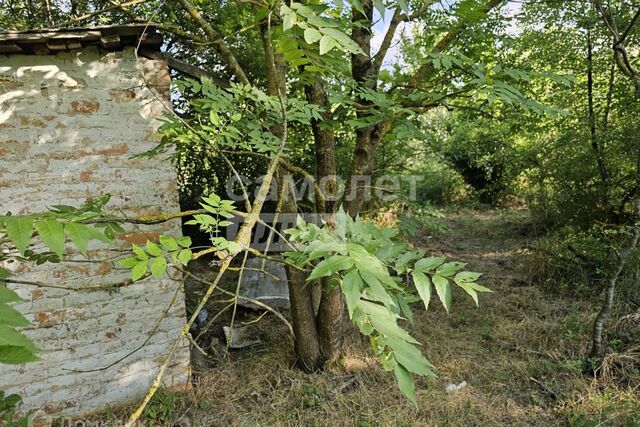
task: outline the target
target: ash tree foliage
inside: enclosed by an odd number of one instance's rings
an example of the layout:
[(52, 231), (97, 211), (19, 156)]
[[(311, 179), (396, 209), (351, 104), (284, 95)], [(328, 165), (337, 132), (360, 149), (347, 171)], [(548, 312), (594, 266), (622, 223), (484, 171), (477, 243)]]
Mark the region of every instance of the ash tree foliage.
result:
[[(132, 247), (132, 254), (119, 264), (130, 269), (133, 282), (174, 271), (183, 272), (190, 261), (212, 253), (216, 258), (217, 275), (179, 336), (184, 337), (234, 259), (248, 255), (265, 256), (251, 247), (251, 234), (264, 209), (285, 213), (323, 213), (322, 225), (300, 221), (286, 233), (291, 250), (281, 259), (287, 270), (296, 354), (301, 368), (311, 372), (339, 359), (343, 348), (342, 318), (347, 315), (370, 341), (372, 349), (384, 368), (395, 373), (399, 389), (417, 406), (413, 375), (433, 375), (434, 369), (420, 352), (420, 345), (402, 326), (413, 319), (410, 304), (421, 301), (426, 309), (436, 296), (447, 312), (452, 309), (452, 288), (459, 287), (478, 304), (478, 294), (490, 291), (477, 283), (480, 274), (463, 270), (466, 264), (433, 256), (402, 241), (394, 228), (379, 229), (360, 215), (381, 202), (369, 200), (370, 186), (366, 178), (394, 170), (389, 161), (429, 142), (432, 114), (484, 114), (488, 111), (551, 120), (559, 111), (532, 99), (539, 85), (562, 86), (567, 80), (550, 70), (532, 71), (502, 51), (515, 55), (515, 47), (499, 36), (506, 25), (500, 11), (506, 0), (462, 0), (451, 5), (432, 0), (410, 1), (355, 0), (287, 2), (277, 1), (142, 1), (128, 5), (96, 0), (66, 3), (50, 0), (44, 9), (17, 6), (8, 0), (0, 0), (0, 5), (9, 5), (0, 14), (0, 26), (24, 27), (39, 20), (43, 26), (97, 23), (150, 22), (167, 35), (167, 51), (177, 58), (203, 68), (211, 77), (177, 79), (174, 98), (177, 114), (166, 114), (160, 145), (145, 155), (169, 154), (180, 170), (183, 205), (197, 208), (187, 212), (134, 219), (143, 223), (191, 216), (186, 225), (193, 225), (208, 236), (207, 248), (196, 248), (188, 238), (162, 236), (158, 241)], [(104, 199), (79, 208), (53, 207), (48, 213), (1, 218), (2, 231), (16, 261), (55, 262), (62, 260), (67, 239), (85, 254), (90, 240), (111, 241), (129, 219), (110, 216), (102, 210)], [(227, 180), (242, 175), (261, 178), (248, 186), (238, 184), (245, 198), (238, 206), (223, 195)], [(301, 200), (284, 184), (284, 174), (292, 174), (312, 181), (313, 194)], [(385, 66), (390, 49), (401, 40), (402, 63)], [(235, 238), (228, 241), (223, 231), (236, 216), (244, 219)], [(131, 418), (134, 422), (158, 387), (169, 357), (145, 400)], [(313, 309), (310, 282), (318, 283), (322, 295), (317, 312)], [(373, 46), (372, 35), (379, 22), (386, 24), (380, 47)], [(36, 236), (49, 250), (28, 251)], [(279, 185), (276, 200), (267, 200), (273, 183)], [(36, 350), (14, 341), (15, 347)]]
[[(16, 265), (25, 264), (32, 264), (34, 268), (45, 263), (62, 263), (68, 255), (67, 249), (73, 247), (86, 256), (91, 241), (98, 241), (104, 244), (112, 244), (116, 235), (124, 231), (121, 227), (111, 216), (104, 213), (102, 208), (109, 200), (109, 195), (105, 195), (78, 207), (63, 205), (52, 205), (47, 212), (25, 215), (0, 215), (0, 363), (18, 365), (39, 360), (38, 350), (32, 341), (19, 330), (30, 325), (28, 319), (11, 305), (23, 300), (18, 294), (9, 288), (7, 284), (16, 284), (65, 288), (65, 285), (48, 285), (22, 281), (13, 271)], [(17, 394), (6, 395), (0, 390), (0, 419), (3, 425), (19, 427), (30, 425), (30, 413), (17, 418), (16, 411), (22, 400)]]

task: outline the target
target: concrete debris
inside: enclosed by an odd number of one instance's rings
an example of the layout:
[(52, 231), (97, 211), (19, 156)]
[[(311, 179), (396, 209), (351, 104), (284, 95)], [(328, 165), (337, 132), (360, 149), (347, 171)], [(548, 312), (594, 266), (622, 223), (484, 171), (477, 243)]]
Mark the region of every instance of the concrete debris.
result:
[(227, 343), (231, 349), (240, 349), (259, 344), (262, 342), (257, 336), (257, 329), (250, 326), (229, 328), (231, 327), (224, 326), (223, 329)]
[[(286, 276), (286, 272), (282, 264), (257, 258), (252, 258), (247, 261), (240, 286), (240, 295), (248, 297), (259, 301), (273, 308), (286, 309), (290, 309), (290, 303)], [(262, 308), (246, 300), (239, 299), (238, 304), (244, 307), (259, 310)]]

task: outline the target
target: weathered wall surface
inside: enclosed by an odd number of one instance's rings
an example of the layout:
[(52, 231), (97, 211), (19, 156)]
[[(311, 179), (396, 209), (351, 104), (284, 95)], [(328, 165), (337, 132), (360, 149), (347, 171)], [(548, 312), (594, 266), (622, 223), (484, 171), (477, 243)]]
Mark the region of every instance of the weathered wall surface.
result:
[[(137, 62), (131, 47), (121, 52), (101, 53), (95, 47), (51, 56), (20, 55), (0, 56), (0, 211), (18, 214), (44, 210), (54, 204), (80, 205), (89, 198), (107, 193), (113, 195), (107, 209), (129, 216), (178, 210), (174, 173), (166, 159), (130, 159), (132, 155), (148, 150), (156, 144), (157, 117), (164, 112), (161, 100), (168, 103), (169, 74), (165, 63), (142, 58)], [(14, 306), (33, 321), (34, 327), (24, 331), (41, 350), (41, 361), (15, 367), (0, 365), (0, 389), (23, 396), (26, 409), (42, 410), (49, 414), (74, 415), (87, 413), (144, 396), (151, 382), (185, 320), (184, 298), (181, 290), (171, 304), (179, 284), (169, 280), (147, 279), (134, 285), (111, 291), (76, 291), (11, 285), (26, 301)], [(19, 279), (84, 288), (127, 280), (128, 273), (107, 260), (115, 255), (94, 244), (90, 253), (90, 261), (42, 265), (20, 273)], [(161, 234), (180, 235), (179, 223), (175, 222), (135, 228), (118, 242), (124, 247), (129, 242), (142, 243)], [(177, 353), (165, 378), (165, 386), (180, 386), (188, 383), (189, 357), (186, 341)], [(168, 314), (146, 344), (132, 354), (149, 336), (167, 308)], [(68, 258), (87, 261), (82, 255), (69, 253)], [(154, 90), (146, 89), (142, 75)]]

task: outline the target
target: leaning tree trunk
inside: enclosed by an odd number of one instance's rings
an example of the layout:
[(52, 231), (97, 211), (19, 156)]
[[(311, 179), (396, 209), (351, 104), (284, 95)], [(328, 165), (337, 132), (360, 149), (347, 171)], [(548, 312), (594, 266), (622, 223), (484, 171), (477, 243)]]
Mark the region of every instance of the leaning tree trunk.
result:
[(619, 277), (628, 261), (633, 255), (638, 245), (640, 238), (640, 144), (639, 144), (637, 157), (636, 174), (636, 194), (634, 200), (634, 215), (633, 232), (627, 245), (618, 252), (618, 260), (607, 280), (607, 286), (602, 307), (594, 323), (592, 338), (592, 347), (589, 355), (589, 359), (600, 359), (604, 353), (603, 333), (605, 324), (609, 317), (613, 307), (616, 287)]
[[(603, 305), (594, 323), (592, 342), (592, 347), (589, 358), (600, 358), (604, 353), (603, 336), (604, 326), (612, 310), (617, 282), (620, 275), (626, 263), (636, 250), (640, 239), (640, 142), (638, 140), (636, 158), (636, 173), (635, 194), (633, 200), (633, 232), (628, 244), (618, 252), (618, 262), (609, 276)], [(604, 7), (600, 0), (592, 0), (592, 4), (612, 32), (614, 60), (616, 65), (621, 72), (631, 80), (635, 90), (635, 101), (640, 102), (640, 72), (635, 67), (629, 57), (624, 41), (640, 18), (640, 8), (636, 13), (622, 36), (618, 31), (609, 9)]]

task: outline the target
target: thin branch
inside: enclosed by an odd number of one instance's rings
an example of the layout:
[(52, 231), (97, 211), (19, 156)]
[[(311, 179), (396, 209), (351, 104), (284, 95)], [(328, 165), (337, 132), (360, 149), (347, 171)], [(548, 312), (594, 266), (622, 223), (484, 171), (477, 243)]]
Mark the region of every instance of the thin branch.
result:
[[(466, 19), (462, 19), (431, 49), (432, 53), (440, 53), (447, 49), (469, 25)], [(425, 81), (430, 75), (434, 69), (433, 63), (429, 62), (419, 67), (410, 80), (414, 85), (421, 81)], [(480, 12), (487, 13), (496, 7), (502, 4), (506, 0), (487, 0), (485, 4), (477, 10)]]
[[(282, 321), (287, 327), (293, 337), (293, 329), (292, 325), (288, 321), (280, 312), (266, 304), (258, 300), (245, 296), (234, 293), (221, 288), (217, 288), (218, 292), (231, 296), (238, 299), (241, 299), (256, 305), (272, 313)], [(199, 282), (203, 284), (211, 286), (213, 283), (188, 271), (176, 266), (174, 266), (177, 270)]]
[[(310, 180), (314, 188), (314, 192), (320, 203), (324, 204), (326, 200), (326, 197), (319, 186), (315, 177), (315, 176), (308, 172), (304, 169), (300, 167), (293, 165), (283, 158), (282, 157), (279, 161), (282, 166), (287, 169), (291, 172), (301, 175)], [(237, 151), (221, 150), (224, 152), (231, 154), (238, 154), (250, 156), (268, 158), (265, 154), (248, 151)]]
[(399, 7), (395, 9), (392, 19), (378, 51), (375, 56), (373, 61), (374, 75), (378, 75), (396, 32), (397, 28), (400, 23), (413, 21), (422, 15), (429, 7), (435, 3), (435, 0), (425, 0), (421, 6), (409, 16), (403, 13)]
[(378, 75), (383, 63), (389, 48), (395, 35), (396, 30), (400, 23), (404, 21), (402, 17), (407, 15), (403, 15), (401, 10), (398, 6), (395, 10), (388, 29), (384, 37), (379, 49), (374, 58), (373, 63), (374, 71), (374, 75)]
[(129, 280), (113, 283), (108, 283), (92, 286), (88, 286), (79, 288), (70, 286), (51, 284), (47, 284), (38, 282), (8, 278), (2, 279), (2, 282), (13, 284), (17, 284), (30, 286), (34, 286), (40, 288), (46, 288), (61, 289), (75, 291), (101, 291), (118, 289), (129, 286), (150, 276), (146, 274), (136, 281)]
[(634, 16), (628, 26), (615, 44), (614, 46), (617, 45), (623, 45), (627, 37), (630, 33), (633, 28), (640, 17), (640, 7), (636, 12)]
[(57, 25), (59, 27), (64, 27), (84, 21), (107, 12), (125, 7), (133, 6), (139, 4), (144, 3), (149, 0), (133, 0), (120, 4), (114, 5), (77, 17), (71, 19)]
[(224, 42), (220, 33), (216, 30), (207, 22), (196, 8), (187, 0), (177, 0), (192, 18), (203, 30), (212, 42), (214, 47), (225, 61), (232, 72), (240, 82), (246, 85), (250, 85), (250, 82), (234, 55)]

